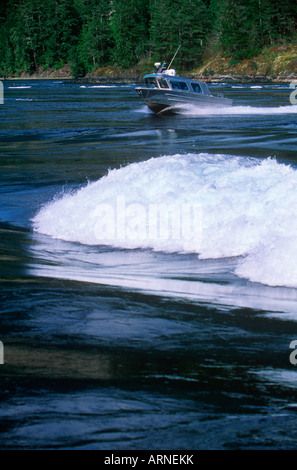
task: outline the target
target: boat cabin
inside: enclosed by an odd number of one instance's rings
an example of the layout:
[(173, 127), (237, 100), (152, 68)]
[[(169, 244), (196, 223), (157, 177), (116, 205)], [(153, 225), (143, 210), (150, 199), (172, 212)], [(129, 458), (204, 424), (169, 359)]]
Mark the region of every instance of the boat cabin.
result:
[(158, 73), (146, 75), (144, 78), (146, 88), (153, 88), (166, 89), (170, 90), (188, 92), (207, 95), (211, 95), (206, 84), (202, 82), (197, 82), (193, 80), (182, 78), (175, 76), (175, 71), (171, 70), (167, 70), (162, 73)]
[(206, 108), (210, 106), (221, 107), (232, 105), (232, 100), (225, 99), (223, 96), (215, 96), (211, 94), (206, 83), (188, 78), (184, 78), (177, 76), (175, 70), (170, 68), (172, 61), (167, 69), (164, 63), (155, 63), (156, 71), (144, 76), (145, 86), (137, 87), (136, 91), (150, 109), (157, 114), (176, 114), (185, 110), (185, 106), (193, 104), (197, 106)]

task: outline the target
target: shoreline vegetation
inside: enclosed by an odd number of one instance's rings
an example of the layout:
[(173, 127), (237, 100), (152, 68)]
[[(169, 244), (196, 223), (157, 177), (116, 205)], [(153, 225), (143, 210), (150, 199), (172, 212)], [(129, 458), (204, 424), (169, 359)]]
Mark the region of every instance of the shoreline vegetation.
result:
[(173, 65), (179, 75), (207, 81), (279, 82), (297, 80), (297, 9), (296, 0), (238, 0), (149, 0), (62, 0), (2, 0), (0, 4), (0, 79), (67, 79), (97, 83), (123, 83), (140, 82), (145, 74), (152, 71), (157, 60), (169, 64), (178, 46), (181, 46)]
[[(267, 48), (260, 54), (252, 58), (240, 60), (236, 60), (231, 56), (224, 55), (223, 53), (218, 53), (205, 59), (200, 66), (192, 70), (181, 72), (177, 71), (179, 75), (194, 78), (208, 82), (231, 82), (254, 83), (258, 82), (267, 83), (271, 82), (280, 83), (292, 82), (293, 80), (297, 80), (297, 45), (291, 44), (286, 45), (277, 45)], [(81, 77), (76, 77), (73, 75), (71, 65), (68, 64), (59, 68), (51, 68), (30, 73), (23, 72), (17, 75), (9, 76), (0, 78), (2, 80), (37, 80), (47, 79), (74, 80), (80, 83), (96, 83), (100, 84), (119, 83), (137, 83), (142, 82), (144, 74), (149, 72), (149, 66), (140, 64), (136, 67), (124, 68), (117, 66), (109, 66), (101, 67), (92, 72)]]

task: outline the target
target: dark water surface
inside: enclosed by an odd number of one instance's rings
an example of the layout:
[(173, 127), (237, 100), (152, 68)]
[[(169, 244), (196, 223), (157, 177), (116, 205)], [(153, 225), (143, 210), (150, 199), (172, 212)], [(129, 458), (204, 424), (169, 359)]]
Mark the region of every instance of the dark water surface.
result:
[[(233, 109), (202, 111), (188, 108), (182, 116), (156, 117), (140, 102), (133, 85), (98, 86), (61, 81), (4, 81), (5, 102), (0, 108), (1, 175), (0, 240), (1, 300), (0, 339), (4, 346), (4, 364), (0, 364), (1, 449), (168, 449), (297, 449), (297, 368), (290, 361), (290, 343), (297, 339), (297, 194), (297, 107), (290, 105), (290, 85), (270, 85), (212, 84), (211, 89), (235, 100)], [(113, 204), (118, 196), (147, 210), (155, 203), (202, 204), (202, 244), (165, 240), (127, 239), (116, 244), (96, 240), (97, 204)]]

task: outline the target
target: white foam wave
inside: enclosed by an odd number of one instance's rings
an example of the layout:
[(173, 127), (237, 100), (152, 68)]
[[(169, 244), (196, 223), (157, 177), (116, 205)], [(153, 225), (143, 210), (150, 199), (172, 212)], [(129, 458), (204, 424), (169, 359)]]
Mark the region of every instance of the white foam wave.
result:
[(188, 105), (183, 108), (184, 113), (195, 116), (203, 115), (263, 115), (286, 114), (297, 114), (297, 105), (282, 106), (276, 107), (263, 107), (241, 106), (228, 106), (220, 108), (208, 107), (210, 108), (200, 108), (194, 105)]
[[(34, 229), (39, 232), (59, 239), (78, 242), (91, 245), (102, 244), (128, 248), (150, 248), (156, 251), (188, 253), (197, 253), (201, 259), (238, 257), (235, 271), (238, 276), (272, 286), (297, 287), (297, 199), (296, 195), (297, 171), (288, 165), (282, 164), (273, 159), (260, 160), (256, 159), (223, 155), (195, 154), (155, 157), (145, 162), (131, 164), (123, 168), (111, 171), (99, 181), (90, 184), (73, 194), (68, 194), (42, 208), (33, 221)], [(138, 212), (138, 237), (131, 238), (115, 237), (98, 241), (98, 221), (102, 223), (102, 212), (98, 211), (98, 207), (115, 207), (120, 196), (125, 202), (126, 207), (141, 208), (148, 212), (152, 204), (164, 204), (171, 207), (180, 207), (184, 205), (201, 206), (202, 210), (201, 226), (202, 240), (177, 238), (166, 239), (154, 238), (149, 239), (144, 236), (143, 212)], [(171, 217), (177, 217), (177, 211)]]
[(33, 88), (30, 86), (11, 86), (7, 88), (11, 89), (20, 89)]
[(152, 111), (145, 105), (144, 105), (139, 108), (135, 108), (134, 111), (134, 112), (138, 113), (149, 114), (154, 114), (153, 111)]
[(110, 88), (116, 88), (116, 85), (92, 85), (88, 88), (103, 88), (101, 89)]
[(92, 85), (84, 86), (86, 85), (81, 85), (80, 88), (87, 88), (92, 89), (97, 88), (101, 89), (112, 88), (117, 88), (117, 85)]
[(230, 87), (234, 89), (238, 88), (255, 89), (260, 89), (264, 87), (260, 85), (233, 85)]

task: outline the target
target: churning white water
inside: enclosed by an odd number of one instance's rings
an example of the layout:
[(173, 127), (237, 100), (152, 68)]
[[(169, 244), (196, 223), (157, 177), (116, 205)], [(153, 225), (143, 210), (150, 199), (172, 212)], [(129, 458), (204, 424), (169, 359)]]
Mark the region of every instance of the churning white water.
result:
[(297, 286), (297, 198), (296, 194), (297, 170), (288, 165), (279, 163), (274, 159), (261, 159), (203, 153), (163, 156), (110, 171), (106, 176), (73, 193), (67, 194), (43, 207), (33, 220), (34, 230), (59, 239), (93, 245), (108, 245), (123, 248), (151, 249), (157, 251), (184, 253), (197, 253), (200, 259), (239, 257), (235, 270), (237, 276), (272, 286)]

